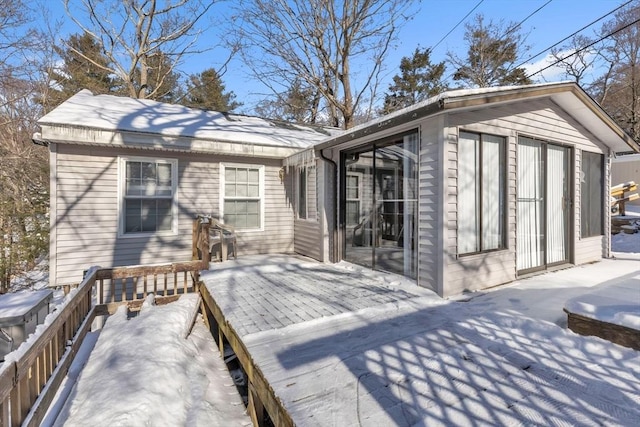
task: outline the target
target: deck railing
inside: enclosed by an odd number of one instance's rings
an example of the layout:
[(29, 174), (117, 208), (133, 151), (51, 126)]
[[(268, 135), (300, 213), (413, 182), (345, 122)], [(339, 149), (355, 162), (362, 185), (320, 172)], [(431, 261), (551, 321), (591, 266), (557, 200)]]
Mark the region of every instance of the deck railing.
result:
[(204, 265), (202, 261), (190, 261), (170, 264), (106, 268), (98, 270), (96, 277), (96, 286), (97, 314), (112, 314), (121, 304), (127, 304), (132, 311), (139, 308), (150, 293), (153, 293), (157, 301), (163, 301), (167, 302), (177, 299), (182, 293), (197, 292), (199, 280), (199, 273)]
[(31, 343), (17, 349), (21, 353), (14, 361), (9, 353), (7, 361), (0, 366), (0, 427), (40, 425), (50, 405), (96, 315), (111, 314), (121, 305), (126, 304), (130, 310), (138, 310), (149, 293), (154, 293), (157, 303), (165, 303), (175, 300), (183, 293), (198, 292), (199, 274), (204, 265), (202, 261), (187, 262), (158, 265), (106, 268), (94, 267), (87, 271), (82, 282), (61, 310), (55, 313), (53, 322), (48, 316), (45, 330)]
[(10, 356), (0, 367), (0, 426), (39, 425), (43, 418), (54, 396), (95, 317), (95, 307), (92, 303), (92, 294), (98, 268), (90, 269), (83, 281), (61, 310), (53, 315), (54, 319), (47, 318), (48, 324), (45, 329), (33, 342), (22, 345), (17, 351), (22, 353), (17, 360), (12, 360)]

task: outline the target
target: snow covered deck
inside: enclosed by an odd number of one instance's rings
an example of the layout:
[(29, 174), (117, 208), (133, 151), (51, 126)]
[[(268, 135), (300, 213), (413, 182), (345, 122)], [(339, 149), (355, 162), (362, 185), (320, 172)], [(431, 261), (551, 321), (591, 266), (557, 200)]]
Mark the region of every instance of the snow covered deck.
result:
[[(202, 274), (206, 289), (203, 296), (245, 368), (256, 393), (277, 425), (320, 426), (361, 425), (496, 425), (527, 424), (633, 425), (640, 415), (640, 353), (594, 338), (580, 336), (527, 312), (530, 307), (554, 307), (560, 317), (569, 287), (582, 293), (607, 280), (627, 280), (638, 275), (637, 259), (617, 262), (615, 270), (609, 271), (610, 259), (598, 264), (543, 275), (497, 291), (475, 296), (465, 302), (446, 301), (398, 276), (376, 273), (345, 264), (325, 265), (294, 257), (249, 257), (218, 264)], [(557, 316), (542, 310), (545, 317)]]

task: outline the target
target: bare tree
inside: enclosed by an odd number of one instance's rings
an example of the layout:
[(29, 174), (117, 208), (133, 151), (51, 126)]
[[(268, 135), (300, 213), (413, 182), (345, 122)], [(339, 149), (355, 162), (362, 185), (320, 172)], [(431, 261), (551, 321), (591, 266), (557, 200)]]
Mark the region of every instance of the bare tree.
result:
[(299, 81), (305, 86), (316, 89), (324, 101), (329, 123), (335, 126), (341, 125), (347, 129), (353, 126), (356, 112), (368, 103), (370, 108), (376, 96), (384, 60), (395, 39), (398, 29), (407, 19), (406, 13), (413, 4), (413, 0), (241, 0), (239, 11), (241, 19), (238, 23), (238, 35), (243, 44), (243, 56), (256, 78), (272, 90), (274, 94), (285, 93)]
[(586, 84), (585, 79), (586, 74), (591, 71), (598, 58), (598, 53), (596, 48), (591, 46), (592, 40), (586, 36), (578, 34), (572, 37), (568, 43), (558, 48), (551, 49), (551, 56), (558, 65), (564, 68), (564, 73), (578, 84)]
[(31, 8), (33, 4), (18, 0), (0, 0), (0, 233), (0, 293), (7, 292), (12, 276), (32, 266), (36, 258), (46, 252), (48, 244), (48, 222), (46, 216), (48, 204), (48, 150), (32, 145), (31, 138), (36, 128), (35, 120), (43, 113), (41, 107), (33, 101), (34, 95), (41, 90), (40, 56), (47, 51), (47, 44), (43, 44), (43, 35), (33, 28), (32, 17), (38, 14)]
[[(176, 77), (176, 68), (185, 56), (197, 52), (196, 41), (203, 30), (198, 27), (199, 23), (212, 7), (214, 0), (168, 0), (164, 1), (150, 0), (106, 1), (102, 0), (64, 0), (65, 8), (68, 15), (82, 31), (96, 40), (104, 48), (104, 54), (109, 60), (107, 65), (96, 62), (93, 64), (118, 76), (124, 83), (130, 97), (155, 99), (167, 97), (167, 81)], [(91, 57), (76, 49), (76, 53), (91, 62)], [(73, 45), (68, 45), (68, 49), (74, 49)]]
[(605, 72), (593, 82), (590, 92), (601, 104), (606, 111), (636, 140), (640, 140), (640, 2), (635, 2), (619, 10), (610, 21), (603, 24), (599, 35), (603, 43), (598, 51), (604, 62)]

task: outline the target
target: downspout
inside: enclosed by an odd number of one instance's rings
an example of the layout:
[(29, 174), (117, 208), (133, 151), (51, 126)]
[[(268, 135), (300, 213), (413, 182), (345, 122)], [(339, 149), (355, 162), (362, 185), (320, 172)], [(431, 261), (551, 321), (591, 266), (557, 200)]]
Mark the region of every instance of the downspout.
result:
[(338, 208), (337, 204), (338, 198), (337, 186), (338, 178), (338, 166), (335, 161), (326, 157), (324, 154), (324, 149), (320, 149), (319, 152), (322, 159), (332, 165), (334, 173), (334, 191), (332, 191), (332, 205), (334, 209), (334, 220), (333, 229), (331, 230), (333, 243), (332, 252), (330, 256), (330, 261), (335, 263), (339, 261), (338, 258)]

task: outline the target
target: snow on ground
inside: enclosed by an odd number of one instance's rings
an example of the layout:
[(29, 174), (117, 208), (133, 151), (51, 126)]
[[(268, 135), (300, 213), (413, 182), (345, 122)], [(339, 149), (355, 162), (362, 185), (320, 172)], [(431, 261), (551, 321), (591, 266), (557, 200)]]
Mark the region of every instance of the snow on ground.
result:
[[(581, 337), (565, 329), (566, 317), (561, 307), (572, 298), (622, 283), (635, 286), (626, 300), (633, 302), (640, 286), (640, 233), (612, 237), (613, 259), (541, 275), (444, 303), (435, 297), (422, 294), (416, 298), (322, 318), (249, 335), (247, 341), (258, 362), (269, 375), (278, 394), (295, 415), (304, 417), (304, 401), (314, 402), (311, 419), (301, 418), (300, 425), (342, 425), (342, 416), (365, 425), (476, 425), (516, 423), (523, 419), (532, 424), (628, 425), (640, 417), (640, 353), (593, 337)], [(191, 295), (169, 305), (146, 307), (139, 317), (128, 320), (122, 311), (108, 319), (102, 332), (91, 332), (43, 425), (241, 425), (250, 423), (206, 327), (199, 320), (188, 340), (182, 338), (194, 303)], [(357, 274), (377, 275), (344, 262), (334, 267)], [(411, 286), (402, 278), (389, 282), (388, 276), (384, 280), (395, 287)], [(603, 299), (594, 298), (592, 309), (596, 311)], [(317, 402), (310, 399), (316, 393), (324, 397)], [(223, 394), (215, 385), (226, 384)], [(15, 288), (40, 288), (34, 284)]]
[(146, 305), (137, 317), (127, 319), (126, 310), (122, 307), (106, 321), (93, 350), (54, 425), (59, 426), (138, 426), (142, 425), (165, 426), (187, 425), (192, 426), (211, 426), (246, 425), (250, 423), (248, 416), (216, 348), (214, 340), (202, 322), (197, 322), (191, 335), (185, 340), (193, 313), (199, 303), (197, 295), (184, 295), (176, 302), (161, 306)]
[(612, 249), (614, 252), (627, 253), (640, 253), (640, 205), (627, 205), (625, 209), (625, 217), (638, 218), (634, 221), (637, 229), (639, 231), (634, 234), (619, 233), (612, 236)]

